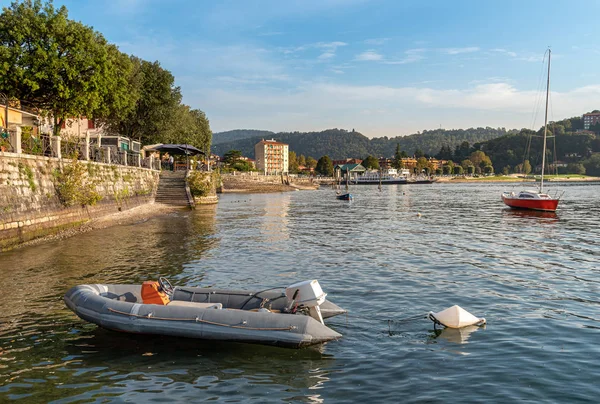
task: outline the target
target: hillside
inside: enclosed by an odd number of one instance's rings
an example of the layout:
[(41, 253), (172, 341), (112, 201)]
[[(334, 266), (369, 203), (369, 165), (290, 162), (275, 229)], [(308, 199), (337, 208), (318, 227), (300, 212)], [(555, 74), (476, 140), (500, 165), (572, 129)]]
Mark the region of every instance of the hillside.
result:
[(358, 132), (341, 129), (330, 129), (319, 132), (306, 132), (276, 133), (264, 131), (250, 131), (244, 130), (221, 132), (225, 134), (236, 132), (246, 135), (252, 132), (260, 132), (259, 135), (223, 142), (219, 134), (214, 135), (220, 141), (213, 141), (212, 151), (218, 155), (222, 155), (231, 149), (240, 150), (244, 156), (254, 157), (254, 145), (263, 138), (272, 138), (290, 145), (290, 150), (300, 155), (310, 156), (317, 159), (325, 154), (334, 159), (340, 159), (350, 157), (365, 158), (368, 154), (380, 157), (392, 157), (395, 151), (396, 144), (400, 144), (400, 148), (411, 155), (418, 149), (429, 155), (436, 155), (444, 144), (453, 148), (465, 141), (471, 144), (483, 142), (511, 133), (502, 128), (494, 129), (489, 127), (452, 130), (437, 129), (416, 134), (391, 138), (385, 137), (370, 139)]
[(263, 138), (271, 137), (275, 135), (275, 133), (270, 131), (257, 130), (241, 129), (233, 130), (215, 133), (214, 132), (212, 141), (213, 145), (235, 141), (248, 138), (265, 137)]

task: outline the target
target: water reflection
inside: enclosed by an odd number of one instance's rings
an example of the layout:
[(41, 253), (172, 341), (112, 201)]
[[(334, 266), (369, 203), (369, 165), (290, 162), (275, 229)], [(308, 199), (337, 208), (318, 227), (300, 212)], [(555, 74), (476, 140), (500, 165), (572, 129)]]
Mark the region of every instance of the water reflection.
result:
[(468, 341), (472, 333), (473, 333), (480, 329), (485, 329), (485, 326), (478, 326), (473, 325), (469, 326), (456, 329), (447, 327), (442, 329), (434, 329), (434, 334), (433, 339), (443, 339), (456, 344), (464, 344), (468, 343)]
[(54, 343), (54, 354), (33, 359), (18, 371), (10, 371), (4, 375), (0, 374), (12, 395), (27, 394), (31, 386), (31, 379), (63, 386), (45, 393), (44, 400), (51, 401), (68, 395), (70, 401), (84, 400), (136, 392), (176, 393), (178, 398), (193, 395), (195, 390), (202, 390), (209, 396), (243, 399), (264, 396), (264, 391), (260, 386), (286, 386), (285, 390), (280, 392), (279, 399), (284, 400), (288, 396), (303, 397), (312, 402), (320, 402), (321, 396), (315, 390), (323, 389), (329, 380), (329, 372), (335, 361), (331, 355), (323, 354), (323, 347), (299, 350), (258, 346), (244, 344), (203, 341), (181, 338), (124, 334), (96, 328), (90, 329), (71, 329)]
[(270, 195), (265, 195), (263, 202), (263, 208), (264, 214), (260, 224), (260, 232), (263, 237), (265, 242), (272, 243), (282, 242), (289, 239), (289, 220), (288, 216), (289, 212), (291, 195), (288, 193), (283, 193), (276, 196)]
[(518, 209), (503, 209), (503, 214), (507, 216), (507, 217), (525, 219), (529, 218), (534, 219), (539, 218), (552, 219), (554, 220), (548, 220), (544, 222), (551, 223), (557, 222), (559, 218), (556, 212), (539, 211)]

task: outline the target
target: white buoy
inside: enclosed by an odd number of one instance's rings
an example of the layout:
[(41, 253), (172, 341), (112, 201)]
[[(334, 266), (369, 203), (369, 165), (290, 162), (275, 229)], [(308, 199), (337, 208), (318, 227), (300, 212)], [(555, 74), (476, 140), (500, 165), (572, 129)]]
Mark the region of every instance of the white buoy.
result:
[(418, 212), (417, 215), (417, 217), (421, 217), (422, 216), (420, 212)]
[(460, 328), (473, 325), (480, 326), (486, 324), (486, 318), (479, 318), (468, 312), (459, 306), (455, 305), (437, 313), (429, 312), (428, 317), (430, 319), (434, 322), (450, 328)]

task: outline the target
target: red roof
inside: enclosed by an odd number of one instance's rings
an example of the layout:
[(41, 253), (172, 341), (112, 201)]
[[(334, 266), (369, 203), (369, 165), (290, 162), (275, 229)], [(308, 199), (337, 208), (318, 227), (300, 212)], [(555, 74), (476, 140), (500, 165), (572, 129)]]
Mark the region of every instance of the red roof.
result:
[(281, 145), (287, 145), (287, 144), (280, 142), (273, 140), (275, 139), (267, 140), (262, 139), (258, 144), (264, 144)]

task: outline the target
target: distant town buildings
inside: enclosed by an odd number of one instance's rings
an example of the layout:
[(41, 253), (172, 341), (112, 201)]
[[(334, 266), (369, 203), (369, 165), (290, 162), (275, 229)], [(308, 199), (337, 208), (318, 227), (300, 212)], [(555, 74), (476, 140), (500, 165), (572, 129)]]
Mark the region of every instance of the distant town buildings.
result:
[(289, 173), (289, 145), (277, 141), (273, 139), (269, 140), (264, 140), (264, 139), (255, 145), (255, 164), (257, 169), (265, 174), (272, 174)]
[(345, 158), (347, 159), (337, 160), (333, 160), (332, 162), (334, 166), (341, 166), (347, 164), (361, 164), (363, 160), (354, 158)]
[(600, 122), (600, 112), (591, 112), (593, 113), (588, 113), (583, 115), (584, 130), (585, 129), (586, 130), (590, 129), (590, 126), (594, 125)]

